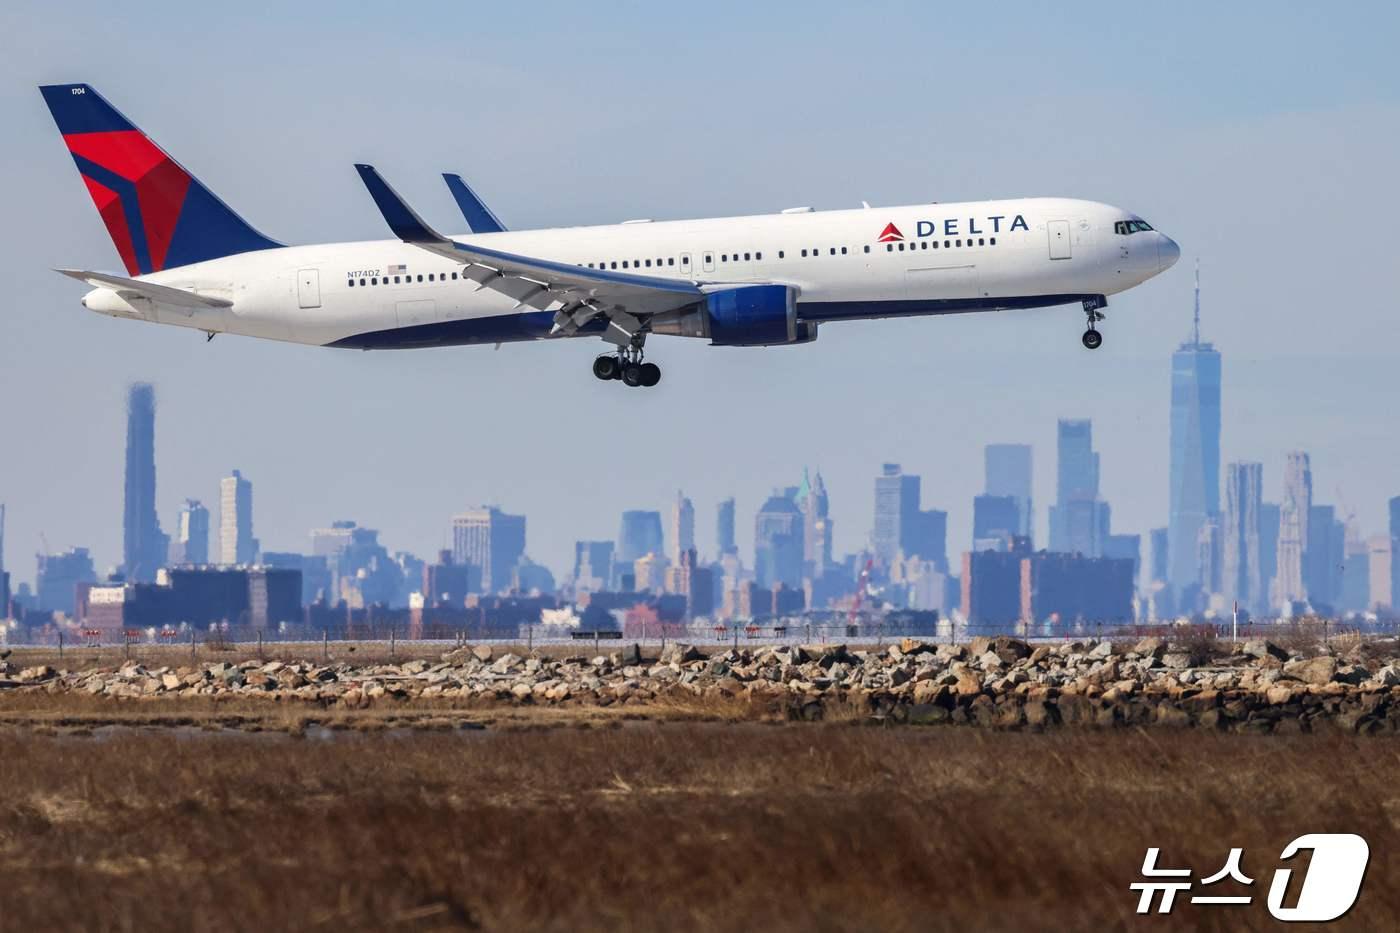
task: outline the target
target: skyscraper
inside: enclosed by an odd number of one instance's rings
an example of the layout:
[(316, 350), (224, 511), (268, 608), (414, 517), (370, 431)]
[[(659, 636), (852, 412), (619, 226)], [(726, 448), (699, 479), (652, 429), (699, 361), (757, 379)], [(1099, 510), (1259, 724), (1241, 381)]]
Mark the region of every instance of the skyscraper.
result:
[(808, 472), (804, 467), (802, 483), (799, 487), (795, 502), (803, 516), (803, 577), (815, 580), (821, 576), (832, 562), (832, 522), (829, 516), (829, 499), (821, 474), (817, 473), (814, 479), (810, 479)]
[(948, 568), (946, 548), (946, 511), (921, 509), (921, 480), (919, 476), (904, 474), (899, 464), (886, 463), (875, 481), (875, 511), (872, 544), (877, 561), (889, 568), (900, 556), (915, 557), (934, 562), (938, 571), (946, 573)]
[(679, 491), (672, 507), (671, 523), (672, 527), (672, 537), (670, 542), (669, 555), (672, 564), (679, 563), (681, 555), (695, 549), (694, 530), (695, 516), (692, 502)]
[(1020, 525), (1013, 533), (1026, 537), (1033, 537), (1034, 515), (1032, 497), (1032, 474), (1033, 462), (1031, 446), (1022, 444), (990, 444), (984, 448), (985, 472), (985, 494), (992, 496), (1010, 496), (1016, 500)]
[(1164, 528), (1156, 528), (1149, 531), (1150, 538), (1151, 562), (1148, 575), (1150, 583), (1162, 583), (1166, 582), (1169, 565), (1169, 545), (1168, 530)]
[(613, 571), (614, 541), (577, 541), (575, 548), (575, 561), (573, 573), (574, 587), (590, 591), (605, 590), (611, 585)]
[(1292, 601), (1305, 601), (1308, 597), (1305, 581), (1305, 549), (1309, 539), (1308, 527), (1312, 504), (1312, 476), (1307, 452), (1295, 451), (1287, 455), (1284, 476), (1284, 494), (1281, 506), (1277, 550), (1277, 570), (1272, 592), (1272, 601), (1275, 606)]
[(171, 548), (170, 563), (202, 565), (209, 563), (209, 538), (210, 528), (208, 511), (198, 500), (187, 499), (179, 512), (175, 543)]
[(737, 553), (735, 514), (735, 500), (731, 497), (720, 502), (717, 508), (717, 526), (716, 524), (718, 554), (720, 558)]
[(37, 557), (36, 587), (38, 604), (41, 609), (60, 612), (73, 617), (75, 611), (76, 589), (79, 584), (96, 582), (96, 574), (89, 551), (85, 548), (72, 548), (65, 553), (56, 555), (44, 554)]
[(1009, 550), (1013, 537), (1021, 534), (1022, 523), (1018, 498), (1014, 496), (985, 494), (974, 497), (973, 550)]
[(485, 506), (468, 510), (452, 518), (453, 544), (453, 558), (456, 563), (474, 565), (481, 568), (483, 587), (490, 593), (497, 593), (510, 588), (515, 567), (525, 552), (526, 536), (526, 517), (522, 515), (509, 515), (495, 506)]
[(1198, 574), (1197, 547), (1201, 527), (1208, 517), (1219, 514), (1221, 395), (1221, 357), (1211, 344), (1201, 342), (1199, 273), (1197, 269), (1192, 337), (1173, 354), (1170, 437), (1169, 539), (1170, 555), (1170, 581), (1179, 588), (1200, 582)]
[(768, 498), (755, 516), (755, 578), (759, 587), (772, 588), (781, 582), (795, 588), (802, 586), (803, 536), (802, 514), (791, 497), (776, 492)]
[(4, 553), (5, 505), (0, 502), (0, 619), (5, 619), (9, 617), (10, 605), (10, 598), (9, 575), (4, 569)]
[(127, 578), (135, 582), (151, 582), (167, 558), (168, 540), (161, 530), (155, 508), (156, 472), (154, 451), (155, 402), (153, 386), (143, 383), (130, 385), (128, 394), (124, 505), (124, 566)]
[(257, 558), (259, 549), (257, 540), (253, 537), (252, 484), (235, 469), (231, 475), (222, 479), (220, 487), (220, 562), (227, 565), (244, 565), (253, 563)]
[(1278, 546), (1281, 518), (1281, 506), (1277, 503), (1263, 502), (1260, 508), (1260, 572), (1261, 578), (1259, 595), (1256, 600), (1256, 605), (1262, 609), (1267, 609), (1271, 605), (1273, 583), (1278, 573)]
[(1197, 581), (1204, 593), (1219, 593), (1222, 587), (1222, 535), (1219, 516), (1211, 515), (1200, 526), (1197, 542)]
[(617, 561), (630, 563), (648, 554), (664, 555), (664, 540), (660, 513), (655, 511), (640, 510), (623, 511), (618, 542)]
[(899, 555), (905, 533), (913, 526), (920, 501), (920, 477), (912, 475), (904, 475), (899, 464), (885, 463), (875, 482), (874, 527), (872, 541), (876, 559), (888, 567)]
[(1345, 561), (1345, 525), (1337, 520), (1335, 506), (1313, 504), (1310, 508), (1304, 546), (1304, 584), (1310, 602), (1317, 611), (1333, 610), (1342, 586), (1342, 571)]
[(1266, 606), (1268, 601), (1262, 588), (1261, 545), (1262, 463), (1230, 463), (1227, 468), (1223, 538), (1222, 594), (1229, 601), (1237, 601), (1244, 610), (1252, 610)]
[(1087, 557), (1102, 557), (1104, 542), (1110, 531), (1110, 509), (1099, 497), (1100, 457), (1093, 449), (1091, 420), (1060, 419), (1057, 430), (1057, 499), (1050, 511), (1050, 550), (1054, 552), (1079, 553)]

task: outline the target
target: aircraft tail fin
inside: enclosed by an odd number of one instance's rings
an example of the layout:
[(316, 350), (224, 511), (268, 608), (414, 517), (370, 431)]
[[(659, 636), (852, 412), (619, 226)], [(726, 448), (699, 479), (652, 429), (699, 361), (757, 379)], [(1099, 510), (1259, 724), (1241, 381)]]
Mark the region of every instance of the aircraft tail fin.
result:
[(45, 100), (129, 274), (134, 276), (249, 251), (273, 248), (281, 245), (258, 232), (123, 116), (88, 84), (66, 84), (40, 87)]

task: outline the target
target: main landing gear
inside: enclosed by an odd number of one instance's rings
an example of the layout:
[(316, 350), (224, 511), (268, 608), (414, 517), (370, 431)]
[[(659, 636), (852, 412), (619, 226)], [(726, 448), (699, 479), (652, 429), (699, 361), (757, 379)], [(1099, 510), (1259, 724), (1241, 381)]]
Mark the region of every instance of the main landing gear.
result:
[(1082, 304), (1087, 320), (1087, 329), (1080, 338), (1085, 349), (1094, 350), (1101, 346), (1103, 338), (1096, 326), (1097, 322), (1104, 320), (1107, 315), (1101, 310), (1107, 306), (1107, 299), (1103, 296), (1096, 296), (1092, 298), (1083, 300)]
[(599, 380), (619, 380), (629, 387), (652, 387), (658, 384), (661, 378), (661, 368), (655, 364), (644, 362), (642, 349), (639, 345), (620, 348), (615, 355), (605, 354), (596, 358), (593, 364), (593, 373)]

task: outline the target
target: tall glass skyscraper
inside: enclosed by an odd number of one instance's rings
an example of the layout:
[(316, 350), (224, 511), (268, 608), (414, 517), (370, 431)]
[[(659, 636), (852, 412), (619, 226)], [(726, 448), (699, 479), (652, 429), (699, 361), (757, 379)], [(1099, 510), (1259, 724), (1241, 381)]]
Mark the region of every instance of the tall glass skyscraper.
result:
[(1099, 499), (1100, 460), (1093, 448), (1092, 425), (1089, 420), (1061, 419), (1057, 427), (1057, 498), (1050, 510), (1050, 551), (1066, 553), (1079, 553), (1089, 557), (1100, 557), (1109, 532), (1110, 516), (1108, 504)]
[(664, 555), (664, 541), (661, 516), (660, 512), (647, 510), (628, 510), (623, 512), (618, 541), (617, 561), (632, 562), (649, 554)]
[(227, 565), (249, 565), (256, 560), (259, 550), (259, 543), (253, 536), (252, 485), (236, 468), (231, 475), (220, 480), (220, 562)]
[(1262, 463), (1230, 463), (1227, 469), (1223, 539), (1223, 562), (1222, 591), (1226, 599), (1239, 602), (1246, 611), (1267, 608), (1268, 598), (1263, 589), (1264, 579), (1261, 564)]
[(155, 506), (156, 474), (154, 451), (155, 400), (153, 386), (143, 383), (130, 385), (128, 397), (124, 501), (124, 567), (128, 579), (137, 582), (152, 582), (166, 558), (168, 540), (160, 528)]
[(1284, 497), (1281, 505), (1277, 549), (1277, 568), (1272, 595), (1273, 605), (1277, 607), (1288, 602), (1307, 600), (1305, 552), (1309, 538), (1309, 521), (1312, 511), (1312, 477), (1309, 454), (1301, 451), (1294, 451), (1287, 454), (1284, 475)]
[(1032, 449), (1030, 445), (1018, 444), (990, 444), (984, 448), (985, 474), (985, 495), (1015, 498), (1019, 514), (1019, 528), (1013, 529), (1016, 534), (1032, 537), (1034, 519), (1032, 500)]
[(1221, 356), (1212, 345), (1201, 341), (1199, 272), (1197, 268), (1193, 336), (1173, 354), (1170, 441), (1169, 548), (1169, 579), (1178, 588), (1199, 583), (1198, 539), (1207, 519), (1220, 513)]
[(735, 499), (731, 497), (720, 502), (717, 509), (717, 542), (718, 554), (721, 558), (726, 555), (737, 554), (736, 530), (735, 521)]

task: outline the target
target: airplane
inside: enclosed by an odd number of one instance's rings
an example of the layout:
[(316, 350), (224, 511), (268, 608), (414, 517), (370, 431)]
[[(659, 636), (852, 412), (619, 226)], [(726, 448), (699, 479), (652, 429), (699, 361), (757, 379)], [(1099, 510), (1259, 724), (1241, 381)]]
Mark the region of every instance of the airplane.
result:
[(126, 275), (71, 269), (56, 270), (91, 286), (81, 303), (95, 313), (202, 330), (338, 348), (377, 349), (490, 344), (543, 339), (600, 338), (607, 346), (591, 365), (595, 376), (633, 386), (656, 386), (662, 370), (643, 355), (649, 335), (701, 338), (721, 347), (764, 347), (810, 343), (821, 325), (842, 321), (1081, 304), (1087, 319), (1082, 346), (1098, 349), (1106, 300), (1171, 268), (1181, 254), (1177, 244), (1133, 212), (1095, 201), (1050, 197), (818, 211), (805, 206), (754, 216), (509, 231), (458, 175), (443, 176), (470, 229), (466, 235), (445, 236), (428, 225), (369, 164), (355, 169), (396, 239), (287, 246), (257, 231), (86, 84), (43, 85), (40, 89), (124, 265)]

